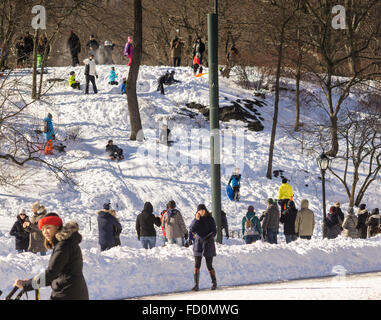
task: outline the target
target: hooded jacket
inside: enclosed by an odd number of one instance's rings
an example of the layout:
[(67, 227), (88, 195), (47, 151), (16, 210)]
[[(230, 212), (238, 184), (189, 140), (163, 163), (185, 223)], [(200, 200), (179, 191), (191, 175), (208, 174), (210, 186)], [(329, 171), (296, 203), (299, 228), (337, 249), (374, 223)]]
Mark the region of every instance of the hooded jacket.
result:
[(115, 82), (118, 77), (115, 71), (116, 70), (110, 70), (110, 73), (108, 79), (109, 77), (109, 82)]
[(136, 230), (138, 237), (139, 241), (141, 236), (145, 236), (150, 237), (154, 237), (156, 236), (156, 232), (154, 226), (155, 225), (159, 227), (161, 226), (161, 222), (159, 217), (155, 217), (155, 215), (153, 215), (153, 207), (151, 203), (147, 201), (144, 205), (144, 208), (142, 212), (137, 216), (136, 221)]
[(360, 208), (358, 211), (358, 223), (357, 227), (359, 232), (360, 239), (361, 238), (365, 239), (367, 236), (367, 230), (366, 221), (369, 216), (369, 213), (367, 209), (366, 208), (362, 210)]
[(289, 199), (293, 196), (293, 190), (291, 185), (287, 183), (282, 183), (280, 187), (279, 186), (278, 195), (278, 200)]
[(295, 206), (295, 203), (292, 201), (287, 209), (281, 214), (280, 218), (280, 222), (284, 224), (284, 235), (295, 235), (295, 222), (297, 214), (297, 210)]
[(47, 124), (48, 132), (44, 132), (43, 135), (45, 141), (49, 141), (49, 140), (53, 139), (53, 135), (55, 135), (53, 123), (51, 118), (50, 117), (46, 117), (45, 119), (44, 117), (44, 122), (48, 123)]
[(342, 223), (343, 231), (343, 236), (346, 237), (354, 238), (359, 238), (359, 235), (357, 227), (358, 221), (358, 219), (355, 214), (352, 214), (348, 213), (344, 220), (343, 225)]
[(38, 209), (37, 213), (32, 216), (30, 220), (31, 224), (24, 230), (30, 233), (29, 243), (28, 250), (34, 253), (42, 252), (46, 252), (47, 250), (45, 246), (44, 245), (44, 241), (45, 239), (41, 231), (38, 227), (38, 221), (47, 213), (43, 206), (39, 209)]
[(279, 210), (277, 204), (272, 204), (265, 210), (264, 214), (264, 218), (262, 223), (262, 227), (265, 232), (268, 229), (274, 229), (278, 230), (279, 228), (280, 215)]
[[(89, 300), (87, 285), (83, 275), (83, 261), (81, 249), (79, 245), (83, 237), (78, 232), (79, 228), (77, 222), (68, 222), (55, 236), (57, 242), (54, 246), (49, 262), (48, 268), (41, 274), (33, 278), (28, 280), (24, 288), (27, 292), (33, 290), (32, 282), (34, 282), (34, 287), (37, 286), (41, 287), (50, 285), (52, 289), (51, 300)], [(43, 281), (45, 277), (45, 284)]]
[(116, 212), (113, 210), (106, 210), (104, 209), (97, 212), (98, 218), (97, 216), (99, 235), (99, 243), (102, 248), (109, 248), (113, 247), (117, 245), (115, 234), (119, 234), (123, 230), (121, 225), (116, 217)]
[(215, 221), (210, 214), (208, 216), (202, 217), (198, 220), (194, 219), (190, 226), (190, 233), (196, 234), (193, 249), (194, 256), (198, 256), (211, 257), (216, 256), (216, 250), (214, 240), (214, 238), (217, 232), (216, 229), (216, 225)]
[(28, 249), (29, 241), (29, 232), (26, 231), (23, 227), (23, 223), (30, 220), (29, 219), (26, 215), (24, 219), (21, 219), (20, 215), (17, 215), (17, 220), (10, 231), (10, 236), (15, 236), (15, 240), (16, 250), (26, 250)]
[(81, 48), (80, 41), (78, 37), (75, 33), (71, 33), (71, 34), (68, 39), (67, 44), (68, 45), (70, 50), (72, 54), (78, 54), (81, 50)]
[(366, 223), (367, 229), (367, 238), (375, 236), (377, 234), (377, 230), (380, 224), (380, 216), (379, 211), (377, 208), (372, 210), (371, 214), (367, 219), (365, 225)]
[(167, 239), (179, 238), (184, 236), (184, 235), (187, 231), (187, 229), (182, 216), (180, 212), (176, 209), (168, 209), (166, 213), (164, 214), (163, 219), (163, 228), (164, 228)]
[(244, 231), (246, 230), (245, 225), (248, 220), (250, 220), (252, 225), (253, 225), (254, 230), (257, 232), (257, 235), (261, 235), (263, 233), (262, 228), (260, 224), (259, 218), (255, 216), (255, 212), (253, 211), (248, 211), (244, 217), (243, 218), (241, 223), (242, 231), (242, 235), (248, 235), (244, 233), (246, 232)]
[(313, 234), (315, 223), (314, 214), (309, 208), (309, 202), (306, 198), (301, 201), (301, 209), (302, 210), (298, 211), (297, 216), (295, 222), (295, 233), (299, 235), (300, 236), (312, 236)]
[(340, 215), (338, 209), (338, 207), (331, 207), (326, 219), (327, 233), (327, 238), (329, 239), (333, 239), (337, 237), (341, 233), (342, 229), (343, 220)]

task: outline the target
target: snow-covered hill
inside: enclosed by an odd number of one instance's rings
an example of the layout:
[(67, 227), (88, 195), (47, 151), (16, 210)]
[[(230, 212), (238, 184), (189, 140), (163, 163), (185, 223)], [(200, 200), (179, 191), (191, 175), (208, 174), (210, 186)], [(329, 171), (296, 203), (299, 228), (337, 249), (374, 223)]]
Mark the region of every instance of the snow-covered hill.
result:
[[(135, 232), (135, 217), (141, 212), (144, 202), (149, 201), (153, 204), (155, 213), (159, 214), (170, 199), (175, 200), (188, 225), (192, 221), (197, 205), (203, 202), (210, 209), (209, 124), (201, 114), (191, 118), (185, 104), (192, 102), (209, 105), (208, 75), (196, 79), (189, 68), (177, 68), (175, 77), (183, 82), (165, 88), (165, 96), (156, 91), (157, 78), (169, 68), (142, 66), (137, 87), (144, 133), (146, 140), (142, 143), (129, 140), (129, 120), (126, 96), (120, 94), (119, 87), (107, 85), (110, 66), (97, 66), (99, 77), (97, 84), (100, 93), (93, 95), (91, 85), (89, 95), (59, 83), (50, 90), (41, 102), (30, 107), (31, 123), (41, 125), (43, 118), (48, 112), (52, 113), (58, 140), (63, 140), (72, 129), (80, 128), (80, 140), (65, 141), (67, 154), (55, 153), (57, 161), (73, 162), (69, 166), (75, 175), (78, 186), (61, 185), (48, 170), (40, 168), (21, 190), (3, 189), (0, 194), (0, 290), (9, 290), (16, 278), (28, 278), (46, 267), (49, 257), (40, 257), (30, 253), (16, 254), (14, 247), (14, 238), (9, 235), (9, 220), (14, 219), (21, 207), (29, 211), (33, 202), (38, 201), (50, 211), (58, 212), (64, 221), (75, 220), (79, 223), (83, 240), (84, 271), (91, 299), (113, 299), (184, 290), (192, 287), (193, 249), (173, 246), (161, 247), (161, 230), (157, 229), (159, 247), (147, 251), (142, 249)], [(267, 104), (258, 108), (265, 129), (261, 132), (246, 130), (246, 124), (240, 121), (221, 122), (222, 136), (222, 208), (227, 214), (230, 229), (235, 231), (236, 238), (224, 239), (224, 245), (218, 245), (215, 266), (219, 285), (233, 285), (329, 275), (335, 266), (342, 265), (350, 272), (363, 272), (381, 270), (380, 236), (369, 240), (350, 240), (341, 238), (321, 241), (321, 180), (314, 156), (301, 153), (300, 145), (288, 136), (283, 128), (294, 122), (294, 93), (282, 92), (276, 148), (274, 154), (274, 170), (282, 170), (293, 186), (297, 207), (303, 198), (309, 199), (311, 209), (315, 212), (316, 226), (313, 241), (299, 240), (286, 246), (281, 230), (277, 246), (260, 242), (253, 245), (247, 245), (237, 236), (242, 218), (248, 206), (253, 204), (259, 214), (265, 209), (267, 197), (277, 198), (280, 177), (269, 180), (265, 177), (273, 111), (273, 96), (269, 93), (263, 101)], [(110, 200), (120, 218), (123, 228), (121, 238), (122, 246), (101, 253), (97, 241), (96, 213), (106, 200)], [(254, 99), (252, 92), (238, 87), (232, 80), (220, 78), (220, 106), (239, 99)], [(225, 185), (235, 167), (240, 167), (242, 175), (241, 200), (238, 204), (229, 201), (225, 194)], [(327, 200), (329, 204), (340, 201), (345, 210), (347, 201), (343, 188), (334, 178), (327, 176)], [(84, 85), (84, 67), (49, 68), (48, 78), (67, 78), (70, 71), (75, 70), (79, 81)], [(109, 138), (124, 150), (125, 160), (121, 162), (110, 162), (104, 151)], [(170, 148), (156, 143), (162, 123), (168, 123), (176, 143)], [(364, 200), (370, 208), (378, 206), (381, 183), (378, 179), (371, 187)], [(303, 119), (321, 117), (321, 112), (305, 108), (302, 115)], [(21, 77), (26, 83), (31, 82), (30, 74), (26, 71), (15, 71), (14, 77)], [(202, 266), (201, 287), (209, 287), (210, 278)], [(120, 79), (127, 76), (127, 66), (115, 66)], [(304, 83), (305, 90), (319, 90), (311, 84)], [(45, 289), (42, 295), (45, 299), (49, 296), (50, 289)]]

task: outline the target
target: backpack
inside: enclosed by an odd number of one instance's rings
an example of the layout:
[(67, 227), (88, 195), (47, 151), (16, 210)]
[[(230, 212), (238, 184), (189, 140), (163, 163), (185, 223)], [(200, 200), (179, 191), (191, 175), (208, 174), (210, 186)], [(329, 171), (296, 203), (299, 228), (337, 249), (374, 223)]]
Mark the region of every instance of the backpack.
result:
[(252, 221), (252, 217), (251, 219), (247, 219), (245, 223), (245, 235), (257, 235), (259, 234), (254, 223)]

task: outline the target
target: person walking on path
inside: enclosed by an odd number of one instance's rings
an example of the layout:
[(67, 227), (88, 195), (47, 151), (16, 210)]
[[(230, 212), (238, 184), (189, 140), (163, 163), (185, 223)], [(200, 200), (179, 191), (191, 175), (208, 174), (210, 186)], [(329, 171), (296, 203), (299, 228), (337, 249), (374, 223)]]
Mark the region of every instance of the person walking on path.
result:
[(349, 207), (347, 211), (347, 215), (344, 219), (344, 221), (342, 225), (343, 231), (343, 236), (355, 239), (359, 238), (359, 235), (357, 227), (358, 223), (358, 219), (356, 216), (352, 207)]
[(85, 65), (85, 73), (86, 81), (85, 94), (88, 94), (89, 92), (89, 81), (90, 83), (91, 81), (94, 93), (95, 94), (97, 94), (98, 90), (95, 82), (95, 78), (98, 78), (98, 75), (96, 69), (96, 64), (94, 60), (94, 56), (92, 53), (87, 60), (86, 58), (84, 61)]
[(279, 231), (280, 214), (279, 211), (278, 206), (275, 201), (271, 198), (270, 197), (267, 201), (267, 208), (264, 213), (264, 218), (262, 224), (263, 233), (266, 240), (268, 242), (271, 244), (277, 244), (277, 235)]
[(367, 207), (366, 209), (366, 204), (360, 204), (357, 215), (358, 215), (358, 223), (357, 227), (359, 232), (359, 237), (362, 239), (366, 239), (367, 235), (367, 230), (366, 221), (369, 216), (369, 213)]
[(47, 213), (45, 207), (41, 205), (36, 201), (32, 206), (33, 215), (30, 220), (30, 224), (26, 223), (24, 225), (24, 229), (30, 234), (29, 238), (29, 242), (28, 251), (32, 252), (36, 254), (39, 252), (41, 256), (45, 256), (47, 251), (46, 247), (44, 245), (44, 241), (45, 239), (41, 231), (38, 227), (38, 223), (44, 216)]
[(315, 225), (315, 220), (313, 211), (309, 209), (309, 202), (306, 198), (301, 201), (301, 210), (298, 211), (297, 216), (295, 222), (295, 231), (301, 239), (305, 239), (310, 240), (313, 234), (314, 229)]
[(188, 232), (182, 216), (180, 211), (176, 208), (176, 204), (174, 200), (171, 200), (168, 204), (168, 208), (167, 212), (163, 215), (163, 227), (165, 231), (166, 237), (169, 244), (176, 244), (180, 246), (183, 246), (185, 242), (188, 238)]
[(28, 251), (29, 241), (29, 233), (25, 230), (24, 226), (26, 227), (30, 225), (29, 217), (26, 214), (25, 208), (24, 210), (23, 208), (17, 216), (17, 220), (12, 227), (10, 231), (10, 235), (15, 237), (15, 246), (18, 253), (26, 252)]
[(69, 32), (70, 35), (67, 41), (67, 45), (70, 51), (70, 52), (72, 59), (72, 66), (74, 67), (80, 65), (78, 55), (80, 53), (81, 49), (80, 39), (78, 37), (71, 29)]
[(195, 233), (195, 239), (193, 247), (193, 252), (195, 260), (194, 275), (194, 280), (195, 286), (191, 289), (198, 292), (199, 288), (200, 270), (202, 258), (204, 255), (206, 262), (207, 268), (209, 272), (212, 281), (212, 285), (211, 289), (214, 290), (217, 288), (216, 274), (212, 264), (213, 264), (213, 257), (216, 256), (216, 250), (214, 240), (217, 232), (216, 228), (216, 224), (212, 216), (204, 204), (199, 204), (196, 211), (195, 217), (190, 226), (190, 233)]
[(297, 236), (295, 232), (295, 222), (297, 214), (297, 210), (294, 201), (289, 200), (287, 204), (287, 209), (282, 212), (280, 218), (280, 222), (285, 225), (284, 226), (284, 234), (286, 239), (286, 243), (289, 243), (293, 241), (297, 240)]
[(136, 221), (136, 230), (139, 241), (141, 241), (142, 247), (146, 249), (150, 249), (156, 246), (156, 233), (154, 225), (160, 227), (161, 225), (160, 217), (153, 214), (153, 207), (150, 202), (146, 202), (144, 205), (143, 211), (137, 216)]
[(17, 279), (13, 285), (27, 292), (47, 286), (51, 286), (52, 290), (50, 300), (89, 300), (88, 288), (83, 273), (83, 261), (82, 252), (79, 244), (82, 240), (82, 236), (79, 233), (79, 227), (77, 223), (72, 221), (64, 225), (61, 218), (56, 213), (49, 213), (38, 221), (38, 227), (43, 234), (46, 250), (53, 249), (47, 269), (42, 273), (28, 280), (23, 280)]
[(293, 191), (292, 186), (288, 183), (288, 179), (284, 178), (283, 177), (281, 186), (279, 187), (278, 194), (278, 203), (281, 209), (281, 213), (282, 212), (287, 209), (287, 204), (289, 200), (293, 200)]
[(250, 244), (255, 242), (258, 240), (260, 240), (263, 233), (261, 225), (258, 217), (255, 216), (254, 206), (250, 205), (246, 214), (243, 218), (241, 223), (242, 227), (242, 234), (246, 244)]
[(119, 236), (122, 230), (122, 227), (119, 220), (116, 216), (115, 210), (112, 210), (110, 201), (107, 201), (103, 206), (103, 210), (97, 211), (97, 217), (99, 236), (99, 242), (101, 251), (109, 250), (113, 247), (120, 245), (120, 241)]

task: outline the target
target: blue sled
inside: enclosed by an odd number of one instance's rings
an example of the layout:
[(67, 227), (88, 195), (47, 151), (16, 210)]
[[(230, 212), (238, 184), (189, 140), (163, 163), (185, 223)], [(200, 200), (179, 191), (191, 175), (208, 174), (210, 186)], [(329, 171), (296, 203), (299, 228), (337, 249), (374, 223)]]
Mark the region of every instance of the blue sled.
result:
[(233, 193), (234, 195), (233, 188), (229, 185), (226, 186), (226, 191), (227, 195), (230, 200), (233, 200)]

